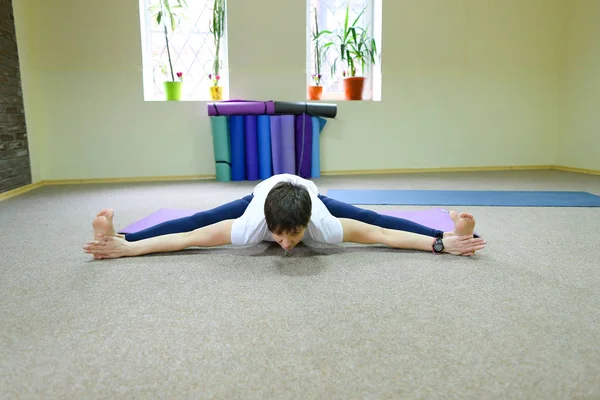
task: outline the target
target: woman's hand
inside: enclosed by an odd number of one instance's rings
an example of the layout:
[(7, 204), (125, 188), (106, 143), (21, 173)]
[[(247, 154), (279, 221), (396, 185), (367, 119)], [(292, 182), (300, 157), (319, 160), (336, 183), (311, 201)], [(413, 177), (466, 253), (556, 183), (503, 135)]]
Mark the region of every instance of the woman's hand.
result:
[(110, 259), (123, 257), (131, 255), (131, 244), (124, 239), (113, 236), (106, 236), (100, 235), (96, 240), (88, 242), (87, 245), (83, 247), (85, 253), (92, 254), (97, 259)]
[(475, 251), (478, 251), (483, 249), (487, 243), (486, 241), (481, 238), (475, 238), (471, 235), (466, 236), (450, 236), (443, 239), (444, 248), (443, 252), (455, 255), (470, 256), (474, 255)]

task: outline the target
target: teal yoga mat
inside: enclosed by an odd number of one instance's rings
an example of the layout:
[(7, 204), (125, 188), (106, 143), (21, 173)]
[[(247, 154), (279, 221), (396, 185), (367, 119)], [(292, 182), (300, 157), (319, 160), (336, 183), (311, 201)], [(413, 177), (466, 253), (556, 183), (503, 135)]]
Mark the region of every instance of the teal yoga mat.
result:
[(211, 117), (211, 123), (213, 142), (213, 148), (215, 163), (217, 181), (231, 181), (231, 159), (230, 142), (228, 126), (228, 121), (226, 116), (218, 116), (216, 117)]
[(432, 190), (367, 190), (340, 189), (327, 191), (327, 197), (355, 205), (412, 205), (435, 206), (495, 206), (518, 207), (600, 207), (600, 197), (586, 192), (554, 191), (454, 191)]

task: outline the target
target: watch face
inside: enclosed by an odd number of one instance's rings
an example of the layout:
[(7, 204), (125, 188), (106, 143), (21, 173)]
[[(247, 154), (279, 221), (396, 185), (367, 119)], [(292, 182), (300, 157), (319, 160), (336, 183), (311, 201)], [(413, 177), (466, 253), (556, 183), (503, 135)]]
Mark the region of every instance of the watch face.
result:
[(439, 252), (442, 251), (443, 247), (443, 245), (441, 241), (437, 241), (434, 246), (435, 251)]

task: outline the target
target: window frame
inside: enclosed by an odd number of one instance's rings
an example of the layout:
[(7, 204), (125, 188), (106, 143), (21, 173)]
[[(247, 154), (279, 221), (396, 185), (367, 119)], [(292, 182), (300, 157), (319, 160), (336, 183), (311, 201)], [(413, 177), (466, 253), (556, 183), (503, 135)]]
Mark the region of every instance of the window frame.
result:
[[(365, 84), (362, 101), (381, 101), (382, 95), (382, 22), (383, 17), (382, 8), (382, 0), (363, 0), (366, 6), (365, 15), (365, 19), (369, 21), (368, 34), (375, 39), (377, 46), (377, 62), (371, 65), (366, 76)], [(311, 0), (306, 0), (306, 72), (306, 96), (308, 100), (308, 87), (313, 85), (312, 79), (313, 67), (311, 54), (312, 50), (312, 23)], [(321, 100), (336, 101), (345, 101), (345, 95), (343, 91), (325, 91), (325, 87), (321, 96)], [(319, 2), (318, 12), (323, 13), (321, 8), (325, 8), (321, 0), (312, 0)], [(319, 27), (323, 30), (330, 29), (330, 27)], [(337, 78), (341, 80), (344, 78)]]
[[(139, 0), (140, 24), (140, 38), (142, 54), (142, 88), (144, 101), (166, 101), (164, 93), (155, 93), (154, 66), (152, 39), (153, 33), (158, 33), (163, 34), (163, 31), (153, 30), (154, 21), (148, 10), (150, 3), (154, 0)], [(229, 100), (230, 85), (229, 74), (224, 72), (229, 71), (228, 30), (228, 1), (225, 2), (225, 9), (224, 34), (221, 40), (221, 61), (222, 65), (221, 70), (221, 78), (218, 85), (222, 87), (223, 100)], [(190, 96), (182, 95), (181, 101), (211, 101), (209, 87), (212, 85), (208, 85), (206, 92), (199, 96)], [(201, 73), (205, 73), (198, 64), (202, 64), (204, 60), (200, 59), (201, 63), (197, 61), (192, 70)], [(179, 31), (187, 38), (197, 32)], [(206, 8), (210, 9), (211, 0), (203, 0)], [(212, 38), (204, 43), (206, 44), (212, 44)], [(186, 75), (189, 75), (184, 73), (183, 80), (185, 86)], [(172, 54), (172, 58), (176, 59), (178, 56)], [(205, 31), (200, 30), (202, 34)]]

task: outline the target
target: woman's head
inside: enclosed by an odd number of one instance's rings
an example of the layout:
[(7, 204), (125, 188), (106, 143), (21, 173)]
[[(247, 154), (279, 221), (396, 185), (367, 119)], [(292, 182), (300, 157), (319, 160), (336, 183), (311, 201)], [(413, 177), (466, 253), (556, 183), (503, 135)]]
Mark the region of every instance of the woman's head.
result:
[(283, 181), (276, 184), (270, 191), (266, 198), (264, 209), (265, 217), (268, 229), (272, 233), (274, 238), (284, 249), (289, 250), (295, 246), (304, 236), (304, 232), (310, 221), (312, 206), (312, 202), (308, 190), (303, 186), (287, 181)]

